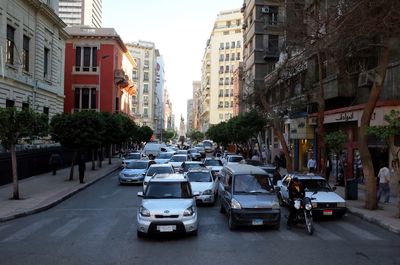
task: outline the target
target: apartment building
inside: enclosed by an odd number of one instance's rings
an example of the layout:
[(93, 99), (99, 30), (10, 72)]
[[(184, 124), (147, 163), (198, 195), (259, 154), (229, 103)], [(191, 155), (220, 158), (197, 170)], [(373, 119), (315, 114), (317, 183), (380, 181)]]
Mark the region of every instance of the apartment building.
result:
[(1, 0), (0, 5), (0, 49), (1, 53), (0, 62), (0, 107), (32, 108), (36, 111), (46, 113), (50, 118), (54, 115), (63, 111), (64, 101), (64, 55), (65, 45), (68, 35), (63, 29), (66, 25), (57, 15), (58, 0), (46, 1), (33, 0), (29, 1), (15, 0)]
[(58, 13), (61, 19), (69, 26), (74, 26), (83, 25), (97, 28), (101, 28), (102, 24), (102, 0), (59, 0), (59, 6)]
[(201, 102), (200, 117), (201, 131), (205, 132), (213, 124), (217, 124), (233, 117), (233, 72), (235, 63), (242, 60), (242, 45), (243, 41), (242, 24), (243, 17), (240, 9), (221, 11), (218, 15), (210, 37), (207, 42), (202, 64), (201, 91)]
[(199, 81), (193, 81), (192, 85), (193, 89), (193, 97), (192, 95), (193, 101), (193, 106), (191, 111), (193, 112), (193, 121), (192, 126), (193, 130), (199, 131), (200, 129), (200, 109), (201, 103), (200, 99), (201, 91), (201, 82)]
[(165, 66), (163, 57), (160, 53), (159, 50), (156, 50), (157, 57), (156, 60), (156, 68), (155, 66), (156, 73), (156, 94), (155, 107), (154, 105), (155, 111), (155, 130), (154, 132), (157, 138), (157, 139), (161, 139), (162, 135), (162, 131), (164, 126), (164, 89), (166, 81), (165, 80)]
[(193, 104), (194, 100), (192, 99), (188, 99), (187, 102), (187, 109), (186, 126), (186, 135), (190, 135), (190, 134), (193, 130), (193, 111)]
[(136, 95), (136, 85), (133, 81), (133, 74), (137, 67), (136, 63), (128, 51), (122, 40), (114, 28), (94, 28), (86, 26), (66, 27), (66, 30), (71, 36), (66, 45), (65, 76), (65, 102), (64, 111), (68, 113), (79, 111), (94, 110), (115, 113), (125, 113), (133, 119), (134, 115), (132, 98)]
[(159, 52), (157, 51), (153, 42), (141, 41), (133, 42), (126, 43), (128, 50), (137, 63), (137, 72), (133, 74), (138, 84), (137, 94), (132, 101), (134, 102), (133, 107), (135, 115), (135, 121), (141, 126), (148, 126), (155, 131), (156, 127), (155, 123), (156, 115), (156, 106), (163, 103), (157, 103), (157, 86), (156, 79), (157, 59)]
[(172, 109), (172, 102), (170, 101), (169, 94), (167, 89), (164, 89), (164, 129), (168, 131), (173, 131), (174, 129), (174, 117)]

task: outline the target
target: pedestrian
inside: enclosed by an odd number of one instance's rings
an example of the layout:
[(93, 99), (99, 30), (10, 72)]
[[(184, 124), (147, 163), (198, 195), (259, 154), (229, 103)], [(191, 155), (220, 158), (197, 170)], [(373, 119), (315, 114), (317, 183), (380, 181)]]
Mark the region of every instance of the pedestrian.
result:
[(280, 153), (279, 159), (280, 163), (280, 167), (283, 168), (285, 168), (285, 170), (287, 166), (286, 165), (287, 163), (285, 154), (283, 150), (281, 150)]
[(389, 203), (390, 193), (390, 186), (389, 186), (391, 174), (389, 168), (384, 166), (381, 168), (380, 169), (378, 175), (379, 181), (379, 185), (377, 197), (377, 202), (379, 205), (381, 196), (384, 194), (385, 197), (384, 202), (385, 204)]
[(252, 155), (251, 160), (255, 160), (259, 161), (260, 159), (260, 158), (257, 151), (254, 151), (253, 156)]
[(313, 157), (312, 155), (308, 161), (307, 166), (308, 170), (310, 173), (314, 173), (316, 168), (316, 161)]
[(79, 179), (80, 183), (85, 183), (84, 180), (84, 175), (86, 168), (86, 164), (84, 154), (80, 154), (79, 157), (78, 165), (79, 173)]
[(330, 174), (332, 170), (332, 162), (330, 157), (328, 156), (327, 160), (326, 161), (326, 170), (325, 174), (326, 172), (325, 178), (326, 176), (326, 181), (329, 183)]
[(61, 167), (61, 157), (58, 153), (54, 153), (50, 156), (49, 161), (49, 163), (51, 167), (53, 174), (54, 175), (56, 175), (56, 172), (59, 167), (60, 165)]

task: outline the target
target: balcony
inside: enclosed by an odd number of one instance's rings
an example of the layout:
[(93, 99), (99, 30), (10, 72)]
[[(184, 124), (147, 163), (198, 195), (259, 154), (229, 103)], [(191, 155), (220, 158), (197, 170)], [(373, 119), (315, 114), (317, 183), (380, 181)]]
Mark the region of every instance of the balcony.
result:
[(277, 49), (268, 49), (268, 48), (265, 50), (264, 57), (265, 60), (269, 58), (279, 58), (279, 50)]

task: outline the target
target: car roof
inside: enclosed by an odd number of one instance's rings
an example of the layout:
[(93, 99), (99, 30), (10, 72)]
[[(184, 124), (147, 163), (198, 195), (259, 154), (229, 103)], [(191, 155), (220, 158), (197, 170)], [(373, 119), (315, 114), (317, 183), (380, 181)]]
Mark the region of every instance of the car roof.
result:
[(199, 161), (187, 161), (185, 162), (186, 166), (188, 164), (203, 164), (203, 162)]
[(253, 174), (268, 175), (265, 171), (258, 167), (246, 164), (231, 164), (233, 165), (228, 165), (224, 167), (228, 169), (234, 174), (249, 174), (249, 173)]
[(165, 173), (161, 174), (158, 174), (153, 176), (149, 181), (152, 182), (179, 182), (188, 181), (188, 179), (182, 174), (178, 174), (174, 173), (172, 174)]
[(301, 180), (304, 179), (324, 179), (325, 181), (325, 178), (319, 175), (316, 175), (312, 173), (289, 173), (285, 176), (288, 177), (292, 177), (290, 178), (296, 177)]
[(132, 159), (126, 159), (130, 161), (127, 163), (132, 163), (136, 162), (143, 163), (149, 163), (150, 160), (146, 159), (136, 159), (130, 160)]
[(211, 173), (211, 171), (205, 168), (204, 169), (200, 168), (192, 168), (194, 169), (189, 169), (187, 173), (186, 171), (186, 174), (192, 172), (198, 172)]
[(173, 167), (169, 164), (152, 164), (152, 166), (151, 164), (149, 168), (158, 167)]

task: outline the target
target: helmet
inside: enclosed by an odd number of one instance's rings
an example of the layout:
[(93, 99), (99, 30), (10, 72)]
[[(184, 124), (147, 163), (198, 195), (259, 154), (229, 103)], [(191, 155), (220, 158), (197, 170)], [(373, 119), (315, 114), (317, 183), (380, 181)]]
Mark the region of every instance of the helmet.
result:
[(298, 177), (293, 177), (292, 181), (293, 179), (293, 182), (298, 182), (299, 181)]

